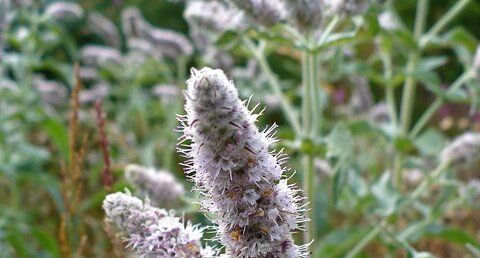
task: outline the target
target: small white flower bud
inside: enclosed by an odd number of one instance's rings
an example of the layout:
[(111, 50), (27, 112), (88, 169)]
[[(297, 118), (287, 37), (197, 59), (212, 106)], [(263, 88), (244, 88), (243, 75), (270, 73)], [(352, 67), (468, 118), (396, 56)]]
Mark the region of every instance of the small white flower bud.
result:
[(47, 8), (45, 12), (46, 15), (53, 18), (54, 19), (58, 20), (73, 21), (81, 20), (84, 16), (84, 12), (83, 8), (79, 5), (75, 3), (69, 2), (52, 2)]
[(83, 62), (88, 65), (98, 66), (102, 66), (110, 63), (117, 64), (121, 63), (122, 59), (122, 55), (117, 49), (109, 47), (98, 45), (87, 45), (80, 50), (80, 55)]
[(148, 197), (152, 204), (164, 208), (171, 208), (178, 204), (180, 198), (186, 193), (183, 185), (177, 181), (171, 173), (164, 171), (157, 171), (153, 168), (149, 168), (133, 164), (129, 164), (125, 170), (125, 177), (127, 181), (134, 186), (141, 198), (145, 198)]
[(480, 133), (464, 133), (455, 139), (448, 145), (444, 149), (441, 154), (441, 161), (448, 164), (453, 168), (464, 170), (468, 170), (473, 169), (480, 164)]
[(388, 11), (384, 11), (378, 15), (378, 20), (380, 27), (384, 29), (389, 31), (398, 29), (400, 27), (400, 23), (397, 18), (392, 12)]
[(351, 15), (362, 14), (366, 12), (368, 10), (369, 6), (369, 0), (325, 0), (325, 4), (328, 6), (330, 14), (333, 15)]
[(87, 20), (88, 26), (90, 30), (105, 41), (108, 44), (113, 47), (117, 48), (117, 49), (121, 47), (121, 40), (117, 29), (113, 22), (101, 14), (97, 12), (92, 12), (94, 13), (89, 14)]
[(284, 19), (285, 15), (285, 8), (283, 4), (280, 0), (231, 0), (239, 9), (244, 11), (246, 15), (250, 17), (252, 20), (260, 25), (267, 26), (271, 26), (276, 24), (280, 22)]
[(185, 19), (192, 25), (197, 26), (210, 31), (215, 32), (223, 32), (223, 31), (240, 27), (243, 20), (243, 16), (241, 12), (228, 7), (225, 3), (218, 1), (214, 0), (210, 1), (200, 1), (189, 1), (185, 10), (184, 15)]
[(299, 30), (304, 31), (314, 31), (320, 28), (324, 14), (324, 7), (321, 0), (284, 0), (286, 4), (287, 9), (289, 12), (289, 18), (292, 23), (296, 25)]

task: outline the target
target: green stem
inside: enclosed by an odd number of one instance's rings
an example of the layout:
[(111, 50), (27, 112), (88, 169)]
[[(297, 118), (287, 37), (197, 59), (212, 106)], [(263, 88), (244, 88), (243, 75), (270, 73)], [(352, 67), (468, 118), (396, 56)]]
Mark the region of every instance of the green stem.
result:
[(396, 107), (396, 102), (394, 92), (394, 85), (392, 85), (392, 81), (393, 73), (391, 56), (386, 51), (382, 52), (382, 61), (384, 69), (384, 78), (386, 82), (385, 89), (385, 93), (387, 102), (389, 109), (389, 114), (393, 124), (397, 129), (398, 125), (398, 117)]
[(305, 50), (302, 54), (302, 76), (303, 80), (302, 87), (302, 119), (303, 133), (303, 137), (310, 136), (312, 124), (312, 98), (310, 89), (311, 87), (310, 83), (311, 79), (310, 61), (309, 52)]
[(381, 231), (382, 227), (379, 225), (377, 225), (349, 252), (345, 257), (346, 258), (354, 258), (359, 252), (365, 248), (365, 246), (369, 244)]
[(421, 47), (425, 47), (430, 41), (433, 38), (449, 23), (469, 4), (471, 0), (460, 0), (451, 8), (450, 8), (448, 12), (437, 21), (434, 25), (425, 35), (422, 39), (420, 43)]
[[(424, 193), (427, 188), (431, 185), (434, 180), (442, 175), (446, 170), (449, 164), (442, 163), (432, 172), (431, 172), (429, 177), (422, 181), (422, 182), (412, 193), (409, 197), (396, 208), (396, 213), (399, 214)], [(372, 240), (381, 232), (384, 225), (387, 225), (389, 217), (385, 217), (373, 228), (370, 231), (345, 257), (348, 258), (353, 258)]]
[(328, 38), (328, 37), (333, 31), (337, 25), (339, 23), (340, 19), (338, 15), (335, 15), (329, 23), (323, 32), (317, 44), (317, 46), (321, 46), (325, 43)]
[[(424, 127), (441, 106), (444, 102), (443, 96), (438, 96), (434, 102), (428, 108), (417, 122), (410, 133), (409, 137), (413, 138), (417, 136), (418, 134)], [(472, 73), (470, 69), (461, 75), (449, 88), (446, 93), (447, 95), (453, 93), (457, 90), (468, 80), (472, 78)]]
[(309, 220), (305, 224), (306, 229), (304, 236), (304, 243), (308, 243), (315, 239), (315, 233), (316, 225), (314, 216), (315, 202), (314, 195), (315, 197), (314, 180), (314, 155), (308, 154), (304, 156), (303, 164), (305, 171), (303, 178), (303, 188), (305, 195), (308, 199), (309, 205), (306, 215)]
[(242, 38), (247, 48), (251, 53), (253, 57), (257, 60), (271, 87), (274, 93), (280, 101), (282, 109), (287, 119), (297, 135), (299, 135), (301, 131), (297, 116), (293, 108), (288, 101), (283, 93), (279, 82), (277, 78), (271, 69), (267, 61), (263, 52), (259, 50), (251, 40), (247, 38)]
[[(402, 136), (406, 136), (409, 130), (411, 121), (414, 102), (416, 87), (416, 81), (414, 77), (414, 72), (421, 54), (420, 50), (415, 50), (409, 55), (406, 73), (407, 71), (407, 77), (403, 88), (401, 108), (400, 119), (400, 132)], [(418, 0), (417, 5), (417, 9), (414, 30), (414, 35), (417, 40), (421, 37), (425, 27), (429, 0)], [(402, 176), (402, 168), (401, 164), (403, 159), (401, 152), (396, 152), (395, 159), (397, 162), (395, 167), (394, 176), (395, 180), (394, 182), (396, 187), (399, 188)]]

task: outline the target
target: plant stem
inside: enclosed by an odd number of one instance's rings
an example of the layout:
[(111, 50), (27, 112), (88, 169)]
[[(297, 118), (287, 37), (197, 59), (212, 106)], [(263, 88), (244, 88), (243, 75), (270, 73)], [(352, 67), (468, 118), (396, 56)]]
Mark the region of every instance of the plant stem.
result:
[[(441, 176), (446, 170), (449, 164), (441, 163), (435, 170), (431, 172), (429, 177), (423, 180), (421, 184), (417, 187), (407, 199), (398, 205), (396, 209), (396, 213), (400, 213), (424, 193), (424, 191), (432, 184), (433, 180)], [(382, 229), (388, 222), (388, 217), (385, 217), (374, 227), (370, 231), (345, 257), (348, 258), (354, 258), (364, 247), (380, 233)]]
[[(409, 136), (412, 138), (416, 137), (418, 134), (424, 127), (444, 102), (443, 96), (437, 96), (436, 100), (432, 103), (417, 122), (411, 132)], [(468, 70), (461, 75), (449, 88), (445, 94), (451, 94), (460, 88), (465, 82), (471, 78), (473, 74), (472, 70)]]
[(377, 236), (381, 231), (381, 227), (382, 228), (380, 225), (377, 225), (354, 247), (345, 257), (346, 258), (354, 258), (360, 251), (364, 249), (366, 245), (368, 245), (371, 240)]
[(450, 8), (448, 12), (437, 21), (434, 25), (425, 35), (422, 39), (420, 43), (421, 47), (425, 47), (429, 42), (432, 38), (433, 38), (449, 23), (469, 4), (471, 0), (460, 0), (451, 8)]
[[(416, 81), (414, 77), (414, 72), (416, 68), (419, 57), (420, 58), (421, 54), (420, 50), (416, 49), (410, 53), (406, 70), (407, 76), (403, 89), (402, 98), (400, 118), (400, 132), (402, 136), (407, 136), (410, 127), (416, 88)], [(414, 30), (414, 36), (417, 40), (422, 36), (426, 22), (429, 0), (418, 0), (417, 5), (417, 9)], [(396, 152), (395, 160), (396, 160), (394, 171), (394, 185), (399, 189), (402, 176), (402, 168), (401, 164), (403, 159), (401, 152)]]
[(256, 46), (251, 40), (247, 38), (242, 38), (247, 48), (258, 62), (270, 85), (274, 93), (280, 101), (282, 109), (286, 117), (290, 124), (293, 128), (296, 135), (300, 135), (301, 131), (297, 116), (293, 108), (288, 101), (283, 93), (279, 82), (277, 78), (271, 69), (267, 61), (263, 52), (259, 50)]
[(314, 175), (314, 155), (308, 154), (304, 156), (303, 164), (305, 172), (303, 176), (303, 188), (305, 195), (308, 199), (309, 204), (309, 208), (306, 213), (308, 219), (310, 220), (305, 223), (306, 230), (304, 236), (304, 243), (308, 243), (315, 239), (315, 233), (316, 225), (314, 215), (315, 202)]
[(389, 115), (395, 128), (399, 127), (398, 126), (398, 119), (396, 106), (396, 102), (394, 92), (394, 87), (392, 84), (392, 77), (393, 73), (391, 56), (387, 52), (383, 51), (381, 56), (384, 69), (384, 78), (386, 82), (385, 89), (385, 93), (387, 102), (389, 109)]

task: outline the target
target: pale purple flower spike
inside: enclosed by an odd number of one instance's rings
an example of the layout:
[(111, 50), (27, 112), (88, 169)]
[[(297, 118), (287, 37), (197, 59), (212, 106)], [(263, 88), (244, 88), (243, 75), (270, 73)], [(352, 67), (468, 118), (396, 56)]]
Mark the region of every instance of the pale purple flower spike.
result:
[[(190, 174), (197, 187), (204, 195), (203, 208), (215, 215), (213, 220), (218, 226), (218, 233), (217, 237), (226, 248), (225, 256), (245, 258), (256, 257), (281, 257), (289, 258), (308, 257), (306, 246), (295, 246), (291, 234), (301, 228), (301, 224), (306, 220), (303, 216), (304, 208), (299, 205), (304, 199), (296, 194), (301, 190), (293, 189), (282, 175), (285, 170), (282, 166), (287, 158), (282, 152), (272, 153), (267, 149), (274, 140), (275, 125), (259, 133), (255, 123), (258, 115), (252, 114), (238, 97), (238, 93), (232, 81), (228, 79), (222, 71), (204, 67), (201, 71), (193, 69), (191, 77), (187, 82), (189, 88), (185, 94), (187, 98), (185, 108), (188, 114), (180, 119), (183, 125), (182, 130), (184, 134), (180, 141), (179, 145), (187, 148), (178, 150), (190, 159), (186, 164), (186, 172)], [(192, 142), (188, 145), (183, 143), (188, 141)]]
[(182, 258), (186, 257), (193, 258), (211, 258), (215, 257), (215, 253), (212, 248), (206, 246), (204, 249), (201, 245), (200, 240), (203, 234), (203, 229), (188, 222), (185, 224), (181, 219), (166, 211), (152, 206), (129, 194), (117, 192), (112, 194), (107, 195), (103, 203), (103, 208), (107, 216), (108, 220), (115, 224), (120, 231), (124, 234), (127, 242), (127, 246), (134, 250), (140, 257), (153, 258), (173, 257)]

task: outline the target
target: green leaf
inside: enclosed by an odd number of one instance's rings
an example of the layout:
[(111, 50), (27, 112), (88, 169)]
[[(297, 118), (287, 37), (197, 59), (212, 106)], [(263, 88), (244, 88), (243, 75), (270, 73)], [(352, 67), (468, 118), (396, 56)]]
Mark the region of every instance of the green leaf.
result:
[(350, 157), (352, 154), (353, 143), (353, 139), (351, 133), (347, 127), (342, 123), (338, 123), (332, 130), (326, 139), (327, 147), (327, 158), (335, 158), (333, 157), (339, 158)]
[(437, 156), (441, 151), (444, 147), (446, 143), (446, 139), (445, 138), (438, 130), (433, 129), (429, 129), (423, 133), (416, 139), (414, 143), (417, 148), (423, 155), (430, 156)]
[(401, 197), (401, 195), (396, 191), (395, 191), (393, 186), (391, 182), (391, 172), (384, 172), (377, 182), (372, 186), (371, 190), (378, 203), (378, 211), (381, 215), (386, 216), (390, 215), (394, 213), (397, 205)]
[(55, 146), (59, 151), (61, 155), (65, 160), (68, 158), (69, 154), (68, 131), (67, 127), (63, 125), (57, 120), (52, 119), (47, 120), (43, 122), (43, 129), (47, 134)]
[(433, 237), (442, 239), (451, 242), (463, 245), (467, 244), (471, 244), (476, 246), (480, 246), (480, 244), (476, 238), (472, 236), (464, 230), (456, 228), (449, 226), (438, 224), (433, 224), (428, 226), (426, 230), (426, 237)]

